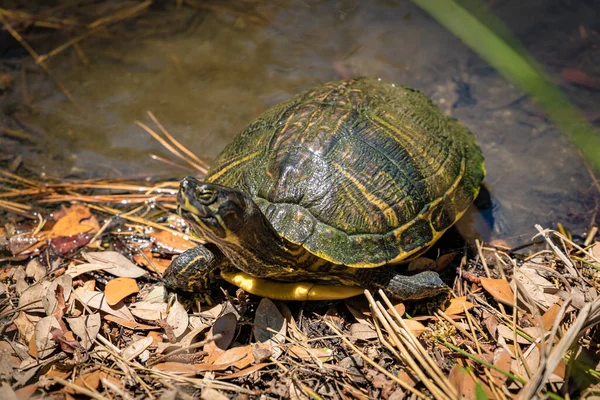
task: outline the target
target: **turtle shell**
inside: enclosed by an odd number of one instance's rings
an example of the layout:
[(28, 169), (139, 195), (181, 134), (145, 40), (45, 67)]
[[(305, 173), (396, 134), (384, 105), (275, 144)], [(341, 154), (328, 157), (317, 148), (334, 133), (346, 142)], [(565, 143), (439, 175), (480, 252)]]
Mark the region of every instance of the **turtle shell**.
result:
[(333, 263), (362, 268), (398, 262), (420, 253), (436, 241), (465, 211), (477, 195), (484, 175), (483, 157), (473, 135), (455, 120), (447, 117), (424, 95), (417, 90), (372, 79), (361, 78), (329, 83), (298, 95), (264, 113), (231, 142), (216, 159), (208, 173), (207, 181), (242, 190), (249, 194), (282, 237)]

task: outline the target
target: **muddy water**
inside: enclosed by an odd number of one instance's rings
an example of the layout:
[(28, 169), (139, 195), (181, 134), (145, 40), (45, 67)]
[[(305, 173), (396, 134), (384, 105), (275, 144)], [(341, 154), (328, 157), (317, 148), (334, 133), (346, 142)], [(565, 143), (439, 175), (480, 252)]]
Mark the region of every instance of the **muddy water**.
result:
[[(263, 17), (264, 23), (230, 14), (185, 9), (151, 12), (141, 18), (145, 28), (106, 38), (95, 37), (81, 43), (89, 64), (84, 64), (74, 52), (65, 52), (49, 62), (56, 77), (70, 90), (79, 107), (75, 107), (47, 77), (32, 66), (28, 66), (26, 97), (20, 90), (3, 99), (4, 109), (14, 110), (3, 118), (7, 124), (16, 124), (37, 136), (45, 150), (28, 160), (37, 170), (62, 175), (122, 176), (145, 172), (182, 176), (186, 173), (149, 159), (148, 153), (166, 155), (159, 145), (134, 124), (135, 120), (149, 121), (144, 112), (151, 109), (172, 134), (200, 157), (210, 160), (257, 114), (298, 92), (327, 81), (354, 76), (372, 76), (418, 88), (430, 96), (447, 114), (458, 118), (476, 134), (484, 152), (488, 174), (486, 181), (494, 200), (491, 229), (476, 225), (486, 238), (504, 238), (515, 244), (530, 238), (535, 223), (550, 227), (561, 221), (579, 235), (592, 221), (597, 193), (577, 151), (547, 120), (540, 110), (461, 43), (418, 8), (406, 1), (280, 1), (257, 5), (252, 12)], [(561, 23), (563, 37), (576, 37), (578, 25), (595, 24), (584, 3), (578, 10), (545, 9), (542, 2), (531, 2), (527, 11), (531, 18), (524, 18), (517, 2), (504, 1), (494, 9), (555, 77), (567, 61), (556, 60), (556, 49), (544, 45), (560, 33), (544, 31), (546, 22), (567, 15)], [(599, 100), (597, 92), (569, 87), (565, 88), (584, 110)]]

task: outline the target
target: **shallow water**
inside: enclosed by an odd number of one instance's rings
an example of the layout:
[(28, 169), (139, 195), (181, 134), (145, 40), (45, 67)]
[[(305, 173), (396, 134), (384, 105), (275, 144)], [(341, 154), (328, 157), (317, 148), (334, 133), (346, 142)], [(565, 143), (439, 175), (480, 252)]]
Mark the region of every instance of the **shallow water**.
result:
[[(81, 43), (89, 64), (85, 66), (72, 50), (53, 58), (49, 64), (56, 77), (69, 89), (79, 106), (75, 107), (47, 77), (33, 66), (27, 68), (27, 102), (21, 90), (3, 98), (3, 124), (21, 127), (37, 136), (44, 151), (24, 160), (41, 172), (63, 175), (121, 176), (149, 172), (178, 177), (187, 173), (150, 159), (148, 153), (168, 154), (133, 122), (137, 119), (150, 123), (144, 112), (151, 109), (172, 134), (199, 156), (209, 161), (248, 123), (264, 110), (302, 90), (336, 79), (358, 76), (377, 77), (423, 90), (448, 114), (458, 118), (476, 134), (486, 158), (487, 176), (486, 183), (494, 198), (494, 228), (489, 232), (479, 224), (476, 229), (487, 239), (506, 239), (517, 245), (532, 236), (536, 222), (546, 227), (561, 222), (580, 235), (592, 221), (597, 203), (597, 191), (577, 150), (550, 124), (538, 108), (459, 41), (418, 8), (407, 1), (281, 1), (252, 4), (252, 15), (261, 15), (264, 23), (227, 13), (185, 8), (150, 12), (141, 17), (136, 28), (108, 38), (93, 37)], [(569, 2), (528, 1), (526, 10), (516, 1), (496, 1), (492, 10), (503, 19), (584, 111), (593, 111), (600, 98), (598, 92), (560, 82), (560, 70), (580, 58), (569, 54), (581, 34), (581, 26), (597, 30), (593, 2), (581, 2), (576, 7)], [(598, 51), (587, 54), (593, 61)]]

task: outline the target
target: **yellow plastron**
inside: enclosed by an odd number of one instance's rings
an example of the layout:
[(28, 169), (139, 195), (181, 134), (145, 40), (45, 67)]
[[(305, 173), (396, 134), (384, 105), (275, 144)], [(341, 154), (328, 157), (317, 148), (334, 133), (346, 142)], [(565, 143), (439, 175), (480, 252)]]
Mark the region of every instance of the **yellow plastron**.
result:
[(331, 300), (342, 299), (352, 297), (363, 293), (364, 289), (353, 287), (316, 284), (307, 282), (288, 283), (254, 277), (242, 272), (221, 272), (221, 277), (228, 282), (245, 290), (247, 292), (259, 296), (277, 300), (290, 301), (321, 300)]

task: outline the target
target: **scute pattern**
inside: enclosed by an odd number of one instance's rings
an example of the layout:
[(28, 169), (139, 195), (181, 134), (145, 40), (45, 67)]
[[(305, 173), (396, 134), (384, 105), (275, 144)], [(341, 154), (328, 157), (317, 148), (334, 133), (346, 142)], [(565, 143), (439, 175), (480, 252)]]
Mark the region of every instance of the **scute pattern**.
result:
[(303, 93), (264, 113), (222, 152), (209, 171), (208, 181), (240, 189), (249, 193), (277, 231), (288, 240), (331, 262), (357, 267), (373, 267), (410, 257), (430, 245), (461, 216), (477, 194), (484, 173), (482, 156), (473, 136), (459, 123), (445, 116), (426, 96), (415, 90), (370, 79), (357, 79), (331, 83)]

